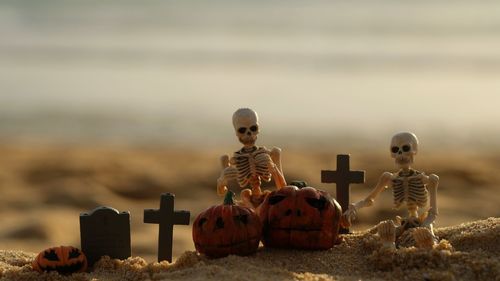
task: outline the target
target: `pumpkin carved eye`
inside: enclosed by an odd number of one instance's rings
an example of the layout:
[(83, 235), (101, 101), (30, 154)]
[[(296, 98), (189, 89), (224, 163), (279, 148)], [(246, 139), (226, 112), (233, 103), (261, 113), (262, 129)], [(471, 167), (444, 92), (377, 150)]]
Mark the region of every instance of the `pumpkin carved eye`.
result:
[(52, 250), (48, 251), (45, 251), (44, 256), (44, 258), (50, 261), (59, 261), (59, 258), (56, 252), (54, 251), (56, 250)]
[(222, 218), (223, 217), (218, 217), (216, 221), (216, 225), (214, 230), (220, 229), (224, 228), (224, 222)]
[(81, 254), (79, 250), (77, 249), (72, 249), (70, 253), (69, 254), (69, 259), (78, 258)]
[(245, 215), (234, 216), (234, 221), (238, 223), (239, 222), (245, 225), (248, 223), (248, 215), (245, 214)]
[(269, 201), (268, 201), (270, 205), (274, 205), (280, 202), (286, 198), (285, 196), (281, 195), (275, 195), (277, 196), (273, 196), (269, 198)]
[(207, 218), (201, 218), (198, 223), (198, 226), (201, 227), (207, 222)]
[(321, 211), (325, 208), (327, 201), (325, 197), (323, 196), (322, 195), (319, 199), (313, 198), (306, 198), (306, 202), (312, 207), (317, 209), (320, 211)]

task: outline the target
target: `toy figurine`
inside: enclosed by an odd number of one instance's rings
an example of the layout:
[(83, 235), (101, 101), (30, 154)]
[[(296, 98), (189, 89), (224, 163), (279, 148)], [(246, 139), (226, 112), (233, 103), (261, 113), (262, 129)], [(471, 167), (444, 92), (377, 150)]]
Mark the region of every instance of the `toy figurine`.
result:
[[(433, 230), (433, 223), (438, 213), (437, 203), (436, 201), (439, 178), (435, 173), (428, 176), (421, 172), (411, 168), (414, 158), (418, 151), (418, 139), (413, 133), (407, 132), (402, 132), (393, 136), (390, 147), (391, 155), (400, 170), (395, 173), (391, 173), (387, 172), (383, 173), (374, 189), (365, 199), (350, 205), (343, 215), (344, 222), (349, 226), (356, 217), (359, 209), (371, 206), (378, 195), (386, 188), (392, 187), (393, 191), (395, 209), (405, 204), (408, 210), (408, 217), (403, 219), (398, 217), (395, 222), (391, 220), (387, 220), (382, 222), (377, 225), (376, 229), (385, 247), (393, 248), (415, 242), (416, 247), (427, 248), (432, 248), (437, 239), (434, 235)], [(430, 200), (430, 207), (428, 211), (418, 216), (418, 209), (426, 206), (428, 199)]]
[(240, 196), (244, 205), (255, 208), (261, 204), (269, 191), (261, 192), (261, 181), (269, 182), (273, 178), (278, 189), (286, 185), (281, 166), (281, 150), (276, 147), (269, 151), (266, 147), (260, 147), (255, 145), (260, 128), (259, 126), (257, 113), (251, 109), (247, 108), (241, 108), (234, 113), (232, 120), (236, 135), (241, 143), (245, 146), (238, 151), (236, 151), (231, 159), (226, 155), (222, 156), (221, 159), (223, 170), (217, 181), (217, 192), (222, 197), (227, 191), (227, 185), (229, 180), (237, 180), (242, 190)]

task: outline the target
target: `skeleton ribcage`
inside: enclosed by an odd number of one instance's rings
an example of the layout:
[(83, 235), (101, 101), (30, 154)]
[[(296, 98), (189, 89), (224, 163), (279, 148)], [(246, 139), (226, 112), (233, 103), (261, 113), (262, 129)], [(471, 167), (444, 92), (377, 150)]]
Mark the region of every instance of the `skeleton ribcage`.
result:
[(425, 185), (422, 180), (420, 176), (414, 176), (415, 174), (419, 174), (421, 172), (413, 171), (410, 176), (406, 176), (400, 173), (397, 177), (392, 180), (393, 193), (394, 197), (394, 204), (396, 208), (399, 208), (402, 203), (406, 202), (408, 207), (416, 206), (421, 207), (426, 206), (427, 202), (428, 194)]
[(268, 182), (271, 180), (271, 174), (268, 168), (268, 164), (272, 161), (267, 151), (263, 148), (258, 148), (252, 152), (245, 152), (241, 150), (234, 153), (234, 157), (235, 163), (238, 173), (238, 182), (241, 188), (246, 187), (255, 183), (260, 183), (260, 179), (261, 180)]

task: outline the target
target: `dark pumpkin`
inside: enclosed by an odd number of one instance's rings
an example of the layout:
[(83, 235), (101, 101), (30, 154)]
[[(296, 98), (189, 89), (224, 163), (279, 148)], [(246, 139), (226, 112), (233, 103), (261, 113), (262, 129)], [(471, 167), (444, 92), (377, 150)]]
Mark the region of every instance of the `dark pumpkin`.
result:
[(234, 192), (228, 191), (222, 205), (213, 206), (198, 215), (193, 224), (193, 240), (197, 251), (210, 257), (223, 257), (231, 254), (244, 256), (255, 253), (259, 245), (262, 229), (262, 225), (258, 216), (255, 211), (247, 207), (235, 205), (233, 201)]
[(68, 274), (80, 272), (84, 272), (87, 268), (87, 261), (86, 257), (83, 252), (76, 248), (69, 246), (61, 246), (47, 249), (39, 253), (35, 259), (32, 263), (33, 269), (39, 272), (50, 271), (56, 271), (62, 274)]
[(263, 224), (263, 243), (265, 247), (286, 248), (291, 248), (311, 250), (321, 250), (328, 249), (338, 242), (338, 234), (340, 225), (341, 211), (341, 207), (327, 192), (310, 187), (306, 187), (304, 182), (294, 182), (298, 186), (291, 185), (272, 192), (268, 195), (263, 203), (259, 208), (258, 212)]

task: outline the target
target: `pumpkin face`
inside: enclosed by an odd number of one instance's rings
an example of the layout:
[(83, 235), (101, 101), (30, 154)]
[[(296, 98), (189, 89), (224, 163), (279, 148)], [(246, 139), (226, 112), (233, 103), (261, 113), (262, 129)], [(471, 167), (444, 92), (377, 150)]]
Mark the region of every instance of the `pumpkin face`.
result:
[(232, 199), (233, 193), (229, 191), (222, 205), (213, 206), (198, 215), (193, 224), (193, 240), (197, 251), (210, 257), (223, 257), (231, 254), (243, 256), (255, 253), (258, 247), (261, 237), (262, 229), (262, 225), (258, 216), (251, 208), (234, 205)]
[(311, 250), (319, 250), (332, 248), (338, 239), (338, 233), (340, 225), (341, 211), (340, 205), (324, 191), (318, 190), (312, 187), (307, 187), (299, 188), (295, 186), (286, 186), (281, 189), (271, 192), (260, 207), (258, 211), (263, 223), (263, 244), (267, 247), (304, 249)]
[(61, 246), (47, 249), (39, 253), (36, 258), (32, 263), (33, 269), (39, 272), (50, 271), (56, 271), (62, 274), (68, 274), (80, 272), (84, 272), (87, 268), (87, 260), (85, 255), (79, 249), (69, 246)]

